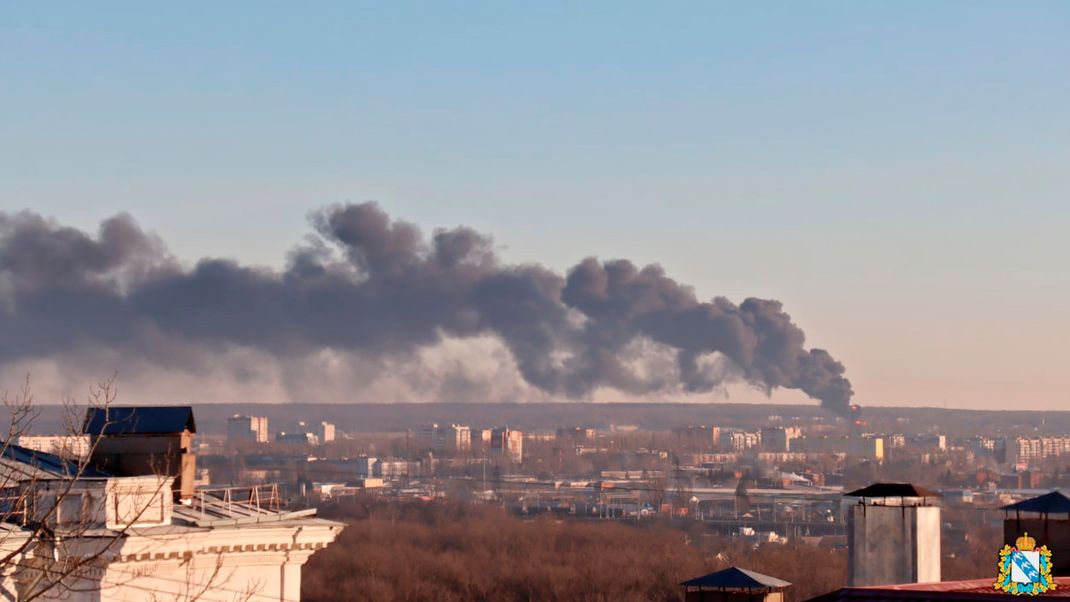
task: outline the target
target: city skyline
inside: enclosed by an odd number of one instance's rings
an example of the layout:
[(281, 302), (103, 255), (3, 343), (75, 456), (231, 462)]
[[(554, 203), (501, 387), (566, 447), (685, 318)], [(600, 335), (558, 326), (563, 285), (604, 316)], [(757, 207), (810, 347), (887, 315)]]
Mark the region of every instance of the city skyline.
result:
[[(131, 5), (5, 8), (0, 15), (0, 68), (7, 78), (0, 159), (0, 210), (29, 209), (91, 233), (108, 216), (127, 211), (188, 267), (205, 256), (280, 269), (307, 229), (306, 216), (332, 203), (377, 200), (386, 212), (423, 228), (469, 226), (493, 236), (496, 253), (509, 263), (539, 263), (561, 274), (587, 256), (658, 265), (705, 300), (723, 294), (736, 304), (751, 296), (778, 300), (807, 335), (807, 346), (824, 348), (843, 363), (861, 405), (1065, 409), (1070, 378), (1062, 368), (1070, 323), (1061, 307), (1070, 288), (1062, 236), (1070, 220), (1066, 180), (1070, 41), (1062, 33), (1070, 16), (1064, 3), (946, 3), (896, 4), (780, 6), (778, 10), (717, 4), (638, 9), (630, 5), (547, 6), (474, 10), (457, 7), (212, 7), (177, 10)], [(61, 394), (62, 364), (5, 365), (4, 383), (18, 382), (28, 367), (43, 394)], [(229, 378), (210, 395), (272, 399), (267, 390)], [(204, 383), (200, 376), (160, 381), (179, 391)], [(732, 388), (730, 401), (763, 400), (761, 392)], [(434, 360), (446, 366), (471, 350), (449, 348)], [(803, 396), (777, 393), (772, 401), (812, 403)], [(132, 393), (153, 390), (134, 379)]]

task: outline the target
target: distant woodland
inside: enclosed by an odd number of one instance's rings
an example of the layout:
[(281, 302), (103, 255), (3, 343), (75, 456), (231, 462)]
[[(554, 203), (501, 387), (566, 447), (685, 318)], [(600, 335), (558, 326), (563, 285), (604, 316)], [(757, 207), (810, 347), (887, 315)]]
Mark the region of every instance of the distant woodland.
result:
[(846, 578), (846, 554), (841, 550), (768, 545), (759, 551), (653, 522), (637, 525), (543, 517), (532, 519), (515, 518), (496, 507), (435, 504), (392, 506), (361, 500), (321, 508), (320, 515), (349, 523), (337, 543), (316, 554), (304, 568), (302, 599), (311, 602), (362, 600), (381, 601), (465, 600), (526, 601), (681, 601), (680, 582), (731, 565), (754, 569), (799, 584), (790, 591), (792, 599), (804, 599), (842, 586)]
[[(544, 515), (534, 519), (514, 517), (497, 507), (439, 503), (398, 505), (357, 498), (321, 507), (320, 516), (348, 523), (337, 543), (314, 555), (304, 569), (302, 599), (311, 602), (363, 600), (376, 601), (591, 601), (682, 601), (679, 582), (733, 565), (789, 580), (788, 600), (804, 600), (846, 585), (846, 550), (793, 544), (763, 546), (757, 549), (706, 534), (699, 523), (685, 522), (672, 525), (654, 520), (637, 524), (577, 520)], [(1000, 530), (972, 512), (950, 512), (948, 518), (965, 530), (945, 539), (942, 570), (945, 580), (991, 577), (1000, 542)]]

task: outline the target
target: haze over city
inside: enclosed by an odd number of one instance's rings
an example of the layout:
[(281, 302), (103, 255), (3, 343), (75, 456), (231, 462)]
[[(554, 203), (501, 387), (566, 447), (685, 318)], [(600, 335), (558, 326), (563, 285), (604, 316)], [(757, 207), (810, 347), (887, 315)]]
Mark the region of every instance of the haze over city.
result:
[(0, 7), (0, 598), (17, 602), (470, 602), (751, 602), (1022, 601), (1024, 596), (1070, 597), (1070, 396), (1067, 237), (1070, 221), (1070, 2), (1051, 0), (794, 0), (615, 2), (136, 2), (9, 2)]
[[(586, 257), (656, 265), (703, 302), (722, 295), (737, 305), (749, 297), (777, 300), (806, 335), (805, 348), (825, 349), (842, 366), (861, 405), (1065, 409), (1070, 378), (1063, 367), (1070, 323), (1063, 310), (1070, 283), (1061, 244), (1070, 217), (1065, 170), (1068, 158), (1066, 4), (950, 2), (933, 5), (815, 3), (769, 10), (720, 4), (540, 6), (295, 7), (257, 4), (171, 8), (126, 4), (71, 6), (62, 12), (29, 4), (0, 11), (3, 131), (0, 153), (0, 206), (11, 217), (23, 209), (94, 236), (101, 221), (126, 213), (186, 271), (206, 257), (283, 272), (310, 229), (309, 219), (335, 204), (374, 201), (390, 218), (414, 224), (428, 237), (438, 228), (469, 227), (492, 238), (491, 249), (506, 265), (540, 265), (563, 277)], [(161, 388), (206, 401), (434, 401), (441, 387), (398, 386), (399, 379), (480, 381), (450, 402), (552, 399), (815, 402), (796, 389), (778, 387), (771, 395), (736, 381), (697, 393), (645, 387), (534, 388), (522, 382), (508, 347), (486, 332), (479, 337), (433, 341), (387, 366), (312, 353), (298, 369), (215, 345), (202, 364), (163, 361), (191, 355), (162, 343), (142, 358), (105, 345), (88, 359), (71, 350), (6, 354), (0, 374), (6, 382), (29, 371), (47, 399), (83, 389), (86, 380), (118, 370), (126, 390), (136, 397)]]

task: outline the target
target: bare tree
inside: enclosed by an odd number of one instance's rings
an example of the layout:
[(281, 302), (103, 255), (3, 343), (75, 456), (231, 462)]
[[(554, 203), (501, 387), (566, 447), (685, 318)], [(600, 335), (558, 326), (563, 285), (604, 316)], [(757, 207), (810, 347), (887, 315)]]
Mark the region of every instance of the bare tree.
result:
[[(125, 537), (146, 519), (149, 512), (171, 494), (172, 478), (157, 469), (154, 475), (124, 480), (121, 486), (90, 464), (100, 438), (84, 438), (79, 414), (92, 407), (105, 413), (104, 430), (112, 423), (108, 411), (118, 397), (114, 375), (90, 389), (85, 407), (65, 398), (61, 409), (64, 434), (57, 440), (60, 444), (56, 454), (24, 447), (15, 443), (29, 433), (33, 422), (41, 415), (27, 378), (16, 392), (0, 394), (0, 401), (8, 414), (7, 434), (0, 445), (0, 596), (25, 602), (40, 599), (62, 599), (111, 587), (138, 588), (136, 574), (125, 575), (110, 565)], [(256, 594), (256, 586), (231, 590), (226, 586), (234, 572), (225, 570), (221, 553), (214, 568), (195, 567), (195, 557), (186, 558), (186, 582), (175, 584), (172, 595), (154, 590), (144, 592), (146, 600), (158, 598), (186, 602), (202, 599), (209, 592), (225, 595), (228, 600), (248, 601)]]

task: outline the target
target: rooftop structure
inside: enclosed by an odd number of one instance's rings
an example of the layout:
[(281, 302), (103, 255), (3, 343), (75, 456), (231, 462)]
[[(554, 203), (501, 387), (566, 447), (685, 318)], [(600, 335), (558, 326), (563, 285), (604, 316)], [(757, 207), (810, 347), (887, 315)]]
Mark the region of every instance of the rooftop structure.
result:
[(1013, 512), (1017, 514), (1025, 513), (1048, 514), (1066, 514), (1070, 515), (1070, 498), (1058, 491), (1053, 491), (1040, 496), (1004, 506), (1001, 509), (1008, 512)]
[(164, 407), (150, 406), (112, 406), (103, 408), (88, 408), (82, 430), (90, 439), (90, 463), (96, 468), (118, 476), (141, 476), (162, 474), (172, 476), (174, 493), (177, 499), (188, 501), (192, 495), (196, 474), (195, 457), (192, 451), (192, 439), (196, 429), (192, 408), (185, 406)]
[[(208, 602), (239, 599), (299, 601), (301, 567), (313, 553), (335, 540), (343, 525), (315, 517), (316, 509), (286, 510), (273, 487), (256, 487), (195, 490), (182, 505), (171, 494), (174, 474), (117, 475), (94, 464), (83, 465), (66, 458), (0, 442), (0, 476), (10, 497), (4, 499), (0, 543), (11, 560), (0, 568), (0, 587), (14, 599), (120, 601), (156, 599), (196, 599)], [(169, 441), (177, 427), (185, 434), (193, 428), (192, 415), (171, 421), (178, 413), (139, 410), (118, 413), (130, 418), (135, 428), (109, 428), (110, 418), (99, 422), (87, 415), (86, 429), (102, 439), (153, 435)], [(142, 422), (138, 417), (154, 417)]]
[(866, 586), (940, 581), (940, 553), (941, 547), (940, 508), (932, 503), (940, 496), (926, 488), (906, 483), (876, 483), (844, 495), (849, 498), (856, 498), (857, 502), (848, 507), (848, 584), (852, 586)]
[(725, 569), (686, 581), (680, 584), (684, 590), (686, 602), (718, 602), (762, 600), (768, 602), (781, 602), (784, 598), (784, 590), (792, 585), (788, 582), (752, 571), (736, 567), (730, 567)]
[(940, 494), (923, 487), (908, 483), (878, 482), (857, 490), (852, 491), (843, 495), (850, 497), (877, 500), (887, 503), (899, 500), (901, 505), (903, 500), (922, 500), (939, 498)]
[(185, 432), (196, 433), (196, 427), (191, 406), (110, 406), (105, 408), (88, 408), (82, 431), (92, 436), (107, 435), (164, 435)]
[(1014, 546), (1017, 538), (1026, 532), (1030, 533), (1040, 545), (1048, 545), (1051, 549), (1063, 552), (1054, 554), (1053, 561), (1053, 570), (1056, 575), (1066, 575), (1070, 570), (1070, 555), (1066, 552), (1070, 547), (1070, 498), (1057, 490), (1037, 497), (1017, 502), (1003, 507), (1005, 514), (1003, 533), (1004, 543)]

